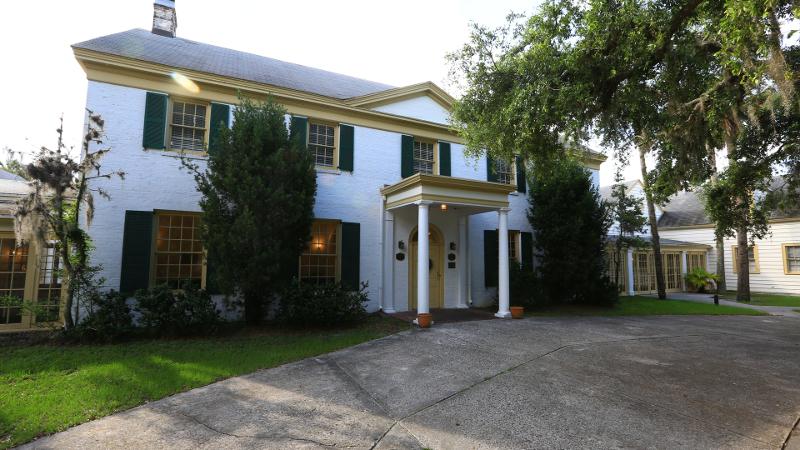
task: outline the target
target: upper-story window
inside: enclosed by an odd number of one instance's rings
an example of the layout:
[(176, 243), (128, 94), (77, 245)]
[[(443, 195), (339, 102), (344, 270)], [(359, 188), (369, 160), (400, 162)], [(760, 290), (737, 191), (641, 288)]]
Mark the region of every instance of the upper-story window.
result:
[(309, 123), (308, 148), (311, 152), (315, 161), (316, 166), (335, 167), (336, 148), (335, 144), (336, 140), (335, 138), (336, 128), (326, 124), (311, 122)]
[(429, 142), (414, 140), (413, 155), (413, 167), (414, 173), (434, 174), (435, 164), (435, 160), (434, 143)]
[(497, 182), (505, 184), (514, 184), (515, 182), (514, 165), (502, 159), (498, 159), (494, 161), (494, 169), (497, 176)]
[(191, 103), (182, 101), (173, 101), (170, 123), (170, 148), (175, 150), (192, 151), (201, 152), (205, 150), (207, 123), (207, 116), (208, 106), (204, 104)]

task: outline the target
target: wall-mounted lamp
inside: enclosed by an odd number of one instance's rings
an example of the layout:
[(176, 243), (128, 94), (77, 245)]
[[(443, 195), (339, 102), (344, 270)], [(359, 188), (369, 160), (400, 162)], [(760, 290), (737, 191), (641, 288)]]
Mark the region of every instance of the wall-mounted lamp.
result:
[(456, 249), (456, 243), (454, 242), (450, 242), (449, 247), (451, 251), (455, 251)]
[(400, 240), (398, 243), (398, 247), (400, 250), (404, 250), (405, 249), (405, 245), (404, 241)]
[(440, 207), (441, 211), (447, 211), (448, 207), (448, 205), (446, 204), (441, 204)]

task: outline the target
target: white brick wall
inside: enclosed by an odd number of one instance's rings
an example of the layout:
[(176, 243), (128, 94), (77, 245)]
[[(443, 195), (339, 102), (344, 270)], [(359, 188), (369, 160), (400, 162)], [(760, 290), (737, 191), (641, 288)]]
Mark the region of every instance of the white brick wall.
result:
[[(95, 219), (88, 230), (96, 246), (93, 262), (102, 265), (107, 287), (119, 288), (125, 210), (151, 211), (155, 209), (199, 211), (198, 202), (200, 197), (191, 174), (181, 167), (181, 162), (171, 152), (142, 150), (142, 132), (146, 91), (98, 82), (88, 82), (87, 108), (103, 115), (106, 126), (106, 144), (113, 147), (102, 164), (108, 169), (121, 169), (128, 173), (124, 181), (117, 179), (97, 182), (113, 196), (110, 202), (97, 198)], [(381, 198), (379, 192), (382, 187), (400, 181), (401, 151), (401, 134), (356, 126), (355, 132), (354, 173), (319, 172), (315, 213), (317, 217), (361, 223), (361, 280), (369, 283), (370, 310), (379, 309), (381, 214)], [(484, 288), (483, 265), (483, 229), (497, 229), (497, 213), (470, 216), (469, 233), (471, 264), (472, 298), (475, 304), (484, 305), (491, 301), (495, 292)], [(475, 160), (464, 158), (462, 145), (452, 144), (451, 149), (451, 170), (454, 177), (485, 180), (486, 167), (485, 157)], [(524, 194), (512, 194), (509, 229), (531, 231), (526, 216), (527, 200)], [(431, 220), (444, 234), (445, 248), (451, 242), (458, 242), (457, 219), (451, 214), (432, 211)], [(401, 310), (407, 307), (407, 259), (402, 262), (395, 261), (395, 306)], [(397, 214), (395, 221), (395, 241), (404, 240), (407, 244), (411, 230), (416, 224), (416, 211), (408, 210)], [(445, 306), (455, 306), (457, 291), (457, 269), (447, 269), (445, 276)], [(459, 256), (457, 263), (464, 263)]]

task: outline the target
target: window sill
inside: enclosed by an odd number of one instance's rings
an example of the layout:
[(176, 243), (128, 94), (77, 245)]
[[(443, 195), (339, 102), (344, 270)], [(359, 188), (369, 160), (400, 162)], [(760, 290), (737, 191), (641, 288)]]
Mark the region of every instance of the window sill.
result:
[(335, 175), (341, 175), (341, 170), (332, 167), (326, 166), (315, 166), (315, 171), (318, 173), (328, 174)]

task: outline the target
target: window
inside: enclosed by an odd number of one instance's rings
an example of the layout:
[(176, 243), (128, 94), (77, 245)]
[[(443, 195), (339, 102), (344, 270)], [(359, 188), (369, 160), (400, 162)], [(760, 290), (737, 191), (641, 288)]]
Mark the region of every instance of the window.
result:
[(308, 147), (313, 156), (317, 166), (335, 167), (335, 127), (313, 122), (309, 124)]
[[(752, 246), (748, 248), (748, 256), (750, 271), (750, 273), (760, 273), (760, 268), (758, 252), (758, 246)], [(732, 250), (733, 272), (738, 273), (737, 255), (738, 251), (737, 250), (738, 246), (732, 246)]]
[(301, 281), (322, 284), (337, 282), (338, 277), (338, 233), (339, 223), (332, 221), (313, 221), (311, 239), (300, 257), (299, 277)]
[(415, 140), (413, 150), (413, 173), (434, 174), (435, 160), (434, 143), (419, 141)]
[(188, 151), (194, 151), (201, 152), (205, 150), (207, 123), (207, 105), (190, 103), (175, 100), (172, 104), (172, 108), (170, 124), (171, 133), (170, 144), (170, 149)]
[(60, 277), (60, 257), (55, 243), (50, 243), (42, 250), (40, 258), (40, 268), (38, 286), (37, 306), (39, 310), (36, 319), (37, 322), (51, 322), (59, 320), (60, 313), (62, 281)]
[(494, 160), (494, 165), (493, 167), (496, 173), (497, 177), (497, 182), (505, 184), (515, 184), (514, 169), (514, 165), (501, 159)]
[(509, 231), (508, 234), (509, 259), (514, 261), (521, 262), (520, 247), (520, 231)]
[[(9, 297), (9, 299), (0, 302), (0, 325), (11, 324), (18, 324), (22, 322), (22, 314), (21, 301), (24, 297), (26, 278), (28, 254), (28, 246), (16, 247), (15, 238), (2, 238), (0, 242), (0, 295)], [(12, 301), (10, 297), (19, 298), (20, 302)]]
[(687, 268), (688, 272), (692, 271), (696, 268), (701, 268), (706, 271), (706, 256), (704, 252), (687, 252)]
[(784, 269), (785, 274), (789, 274), (800, 275), (800, 243), (793, 243), (791, 244), (783, 244), (782, 247), (783, 251)]
[(155, 285), (165, 284), (174, 289), (179, 289), (191, 286), (198, 288), (203, 287), (203, 262), (204, 256), (199, 234), (200, 217), (196, 214), (188, 213), (157, 213), (156, 218), (157, 223), (155, 253), (154, 275), (153, 280)]

